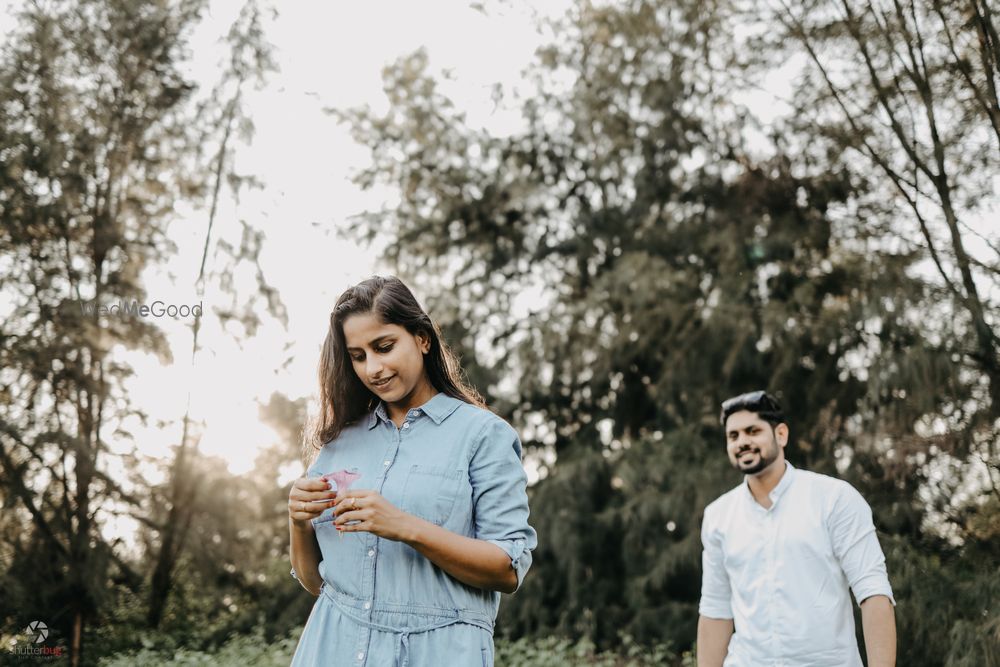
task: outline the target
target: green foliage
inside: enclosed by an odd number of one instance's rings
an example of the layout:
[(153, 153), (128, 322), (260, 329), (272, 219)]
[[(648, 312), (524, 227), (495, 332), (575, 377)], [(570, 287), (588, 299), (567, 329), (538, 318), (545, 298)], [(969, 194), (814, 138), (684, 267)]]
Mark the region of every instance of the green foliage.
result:
[[(555, 637), (509, 641), (498, 640), (495, 645), (495, 666), (500, 667), (574, 667), (581, 665), (596, 667), (658, 667), (662, 666), (693, 667), (695, 663), (690, 652), (679, 657), (666, 646), (641, 647), (625, 636), (618, 652), (598, 651), (592, 643), (586, 640), (577, 642)], [(130, 667), (139, 664), (167, 667), (191, 667), (205, 665), (216, 667), (283, 667), (289, 663), (298, 639), (299, 632), (293, 632), (288, 636), (269, 641), (260, 630), (251, 633), (234, 636), (217, 648), (203, 651), (181, 648), (154, 648), (150, 639), (144, 639), (145, 649), (109, 656), (99, 661), (99, 667)]]
[(1000, 651), (1000, 637), (994, 603), (1000, 595), (1000, 571), (997, 559), (981, 552), (975, 546), (958, 553), (933, 543), (915, 544), (899, 536), (891, 536), (882, 540), (897, 602), (896, 615), (899, 638), (898, 664), (927, 665), (942, 665), (949, 667), (995, 664)]
[(152, 648), (152, 642), (147, 639), (143, 643), (149, 645), (141, 650), (107, 657), (98, 662), (99, 667), (132, 667), (136, 665), (156, 665), (166, 667), (194, 667), (198, 666), (229, 667), (286, 667), (289, 663), (298, 639), (298, 633), (274, 640), (267, 639), (264, 633), (259, 630), (251, 633), (234, 636), (214, 650), (201, 651), (187, 648), (165, 649)]
[(587, 639), (576, 641), (553, 636), (534, 639), (523, 638), (511, 641), (498, 640), (495, 644), (495, 666), (500, 667), (574, 667), (578, 665), (586, 665), (596, 667), (651, 667), (656, 666), (695, 667), (694, 655), (686, 652), (680, 657), (666, 645), (647, 647), (637, 645), (631, 637), (623, 634), (619, 648), (615, 651), (600, 651)]

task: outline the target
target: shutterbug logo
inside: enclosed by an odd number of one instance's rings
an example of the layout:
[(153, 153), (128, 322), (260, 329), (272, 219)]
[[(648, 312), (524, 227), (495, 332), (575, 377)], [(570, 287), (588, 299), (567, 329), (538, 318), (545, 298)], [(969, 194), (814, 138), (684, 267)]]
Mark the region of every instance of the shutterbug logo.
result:
[[(66, 654), (63, 646), (40, 646), (49, 638), (49, 628), (44, 621), (32, 621), (24, 630), (22, 634), (9, 639), (8, 646), (9, 653), (19, 657), (29, 657), (55, 658), (62, 657)], [(1, 657), (0, 662), (5, 662)]]
[(44, 642), (48, 636), (48, 627), (43, 621), (34, 621), (27, 627), (26, 632), (30, 637), (33, 637), (33, 643), (39, 643)]

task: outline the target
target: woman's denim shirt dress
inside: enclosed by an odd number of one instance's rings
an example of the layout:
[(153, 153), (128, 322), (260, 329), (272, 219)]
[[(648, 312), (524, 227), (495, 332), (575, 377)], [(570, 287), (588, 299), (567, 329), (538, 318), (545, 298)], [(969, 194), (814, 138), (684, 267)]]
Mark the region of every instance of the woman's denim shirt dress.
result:
[[(307, 474), (315, 476), (338, 470), (356, 468), (360, 475), (350, 489), (375, 489), (396, 507), (459, 534), (489, 541), (509, 555), (520, 586), (530, 566), (538, 537), (528, 522), (526, 476), (521, 463), (521, 444), (515, 429), (494, 414), (439, 392), (421, 407), (409, 410), (401, 428), (397, 428), (381, 403), (366, 419), (344, 429), (337, 439), (325, 445)], [(318, 567), (324, 583), (298, 644), (292, 665), (379, 666), (469, 665), (478, 667), (493, 665), (492, 634), (501, 594), (469, 586), (451, 577), (410, 546), (365, 532), (340, 533), (332, 526), (332, 509), (312, 521), (323, 557)]]

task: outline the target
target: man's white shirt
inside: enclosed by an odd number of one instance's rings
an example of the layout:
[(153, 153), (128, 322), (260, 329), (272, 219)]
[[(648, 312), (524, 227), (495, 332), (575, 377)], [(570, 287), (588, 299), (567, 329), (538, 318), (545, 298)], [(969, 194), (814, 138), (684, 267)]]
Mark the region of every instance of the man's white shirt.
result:
[(786, 472), (769, 495), (772, 505), (767, 510), (755, 501), (746, 481), (706, 507), (702, 526), (703, 576), (699, 614), (714, 619), (733, 619), (735, 628), (723, 667), (862, 667), (856, 636), (850, 589), (859, 603), (874, 595), (885, 595), (895, 604), (868, 503), (848, 482), (827, 476), (797, 469), (786, 462)]

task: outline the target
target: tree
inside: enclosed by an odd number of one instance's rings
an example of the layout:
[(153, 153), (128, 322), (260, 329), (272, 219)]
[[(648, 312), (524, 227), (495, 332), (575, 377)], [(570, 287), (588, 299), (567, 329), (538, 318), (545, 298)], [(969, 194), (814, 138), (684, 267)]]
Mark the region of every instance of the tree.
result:
[(863, 3), (841, 0), (792, 5), (779, 1), (774, 7), (775, 22), (784, 28), (781, 34), (807, 54), (811, 69), (798, 108), (816, 128), (826, 131), (838, 146), (863, 156), (867, 168), (875, 168), (900, 205), (908, 209), (941, 284), (967, 323), (971, 345), (962, 356), (983, 374), (988, 386), (987, 415), (995, 419), (1000, 415), (1000, 345), (990, 313), (993, 306), (982, 293), (983, 285), (997, 279), (1000, 256), (995, 240), (984, 239), (993, 256), (981, 261), (967, 247), (975, 229), (968, 219), (989, 212), (993, 190), (992, 178), (1000, 167), (1000, 103), (995, 82), (1000, 75), (1000, 41), (997, 36), (998, 25), (988, 2), (933, 0)]
[(203, 196), (206, 170), (199, 151), (212, 107), (190, 107), (194, 86), (182, 72), (186, 41), (205, 6), (198, 0), (151, 5), (111, 0), (82, 0), (70, 3), (33, 3), (19, 14), (19, 29), (5, 46), (0, 73), (0, 248), (5, 315), (0, 333), (0, 392), (0, 492), (5, 510), (4, 525), (17, 525), (4, 549), (3, 618), (21, 625), (44, 616), (57, 636), (69, 637), (71, 664), (83, 664), (86, 627), (106, 609), (121, 584), (138, 592), (142, 578), (120, 554), (120, 543), (99, 529), (117, 508), (139, 508), (142, 499), (124, 483), (120, 472), (135, 460), (127, 429), (130, 418), (146, 416), (129, 402), (124, 386), (132, 370), (114, 359), (117, 346), (170, 356), (158, 327), (141, 317), (115, 310), (147, 298), (140, 279), (144, 268), (173, 251), (165, 232), (178, 200), (196, 201)]
[(930, 0), (866, 3), (839, 0), (794, 6), (783, 2), (765, 3), (766, 18), (781, 28), (773, 37), (784, 46), (781, 53), (798, 52), (805, 56), (806, 65), (795, 105), (797, 120), (789, 129), (823, 139), (830, 156), (842, 154), (841, 164), (872, 184), (872, 193), (889, 203), (880, 223), (887, 235), (925, 253), (931, 269), (925, 273), (937, 307), (946, 309), (938, 324), (943, 342), (959, 367), (981, 379), (967, 383), (971, 395), (951, 397), (943, 416), (953, 437), (946, 449), (985, 471), (994, 495), (1000, 483), (1000, 450), (998, 446), (1000, 407), (1000, 340), (997, 335), (995, 286), (1000, 276), (1000, 238), (987, 220), (996, 212), (995, 178), (1000, 171), (1000, 100), (995, 83), (1000, 75), (1000, 42), (997, 37), (998, 22), (987, 2)]

